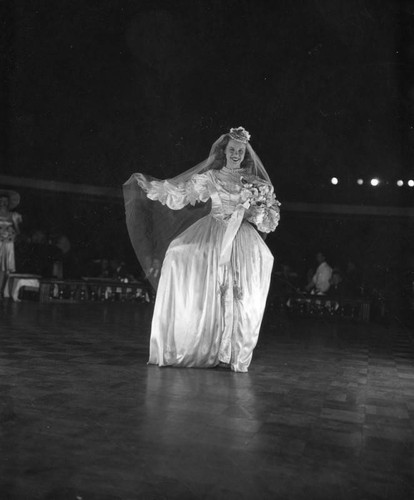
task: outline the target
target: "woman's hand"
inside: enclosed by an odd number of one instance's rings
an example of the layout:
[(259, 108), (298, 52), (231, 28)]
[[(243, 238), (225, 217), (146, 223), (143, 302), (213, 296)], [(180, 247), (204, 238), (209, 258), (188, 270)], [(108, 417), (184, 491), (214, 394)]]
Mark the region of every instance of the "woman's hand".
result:
[(263, 220), (265, 213), (265, 207), (263, 206), (251, 205), (246, 211), (245, 218), (248, 218), (247, 219), (255, 224), (259, 224)]
[(14, 228), (17, 234), (21, 234), (20, 233), (19, 225), (22, 223), (22, 215), (16, 212), (12, 212), (12, 220)]

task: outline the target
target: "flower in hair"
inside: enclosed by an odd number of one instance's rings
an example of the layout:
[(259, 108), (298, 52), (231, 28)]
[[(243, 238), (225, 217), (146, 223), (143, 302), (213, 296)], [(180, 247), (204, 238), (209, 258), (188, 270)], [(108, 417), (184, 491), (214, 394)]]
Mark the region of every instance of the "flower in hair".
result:
[(242, 127), (237, 127), (239, 128), (231, 128), (229, 134), (231, 138), (240, 142), (247, 143), (250, 139), (251, 136), (249, 132)]

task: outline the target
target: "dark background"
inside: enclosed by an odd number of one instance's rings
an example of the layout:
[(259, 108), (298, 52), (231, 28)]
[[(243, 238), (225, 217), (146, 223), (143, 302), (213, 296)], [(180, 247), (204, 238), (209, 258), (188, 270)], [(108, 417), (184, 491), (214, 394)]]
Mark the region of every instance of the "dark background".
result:
[(413, 176), (411, 139), (412, 129), (412, 65), (413, 59), (412, 2), (353, 0), (266, 1), (260, 0), (124, 1), (102, 0), (18, 1), (4, 3), (5, 11), (3, 37), (8, 49), (4, 54), (8, 72), (4, 85), (7, 94), (1, 105), (8, 118), (3, 136), (2, 161), (5, 173), (51, 179), (116, 186), (137, 168), (166, 177), (204, 159), (212, 142), (231, 126), (244, 125), (252, 133), (252, 142), (285, 199), (306, 199), (333, 175), (354, 182), (360, 176), (380, 175), (386, 180)]
[[(136, 1), (90, 0), (28, 1), (1, 2), (2, 14), (1, 174), (22, 177), (120, 188), (132, 172), (140, 171), (162, 178), (173, 176), (206, 158), (213, 141), (230, 127), (242, 125), (252, 133), (252, 143), (271, 176), (283, 208), (283, 202), (341, 203), (360, 205), (413, 206), (414, 187), (396, 188), (395, 180), (414, 178), (413, 156), (414, 148), (414, 1), (324, 0), (273, 1), (255, 0), (214, 0)], [(368, 249), (375, 247), (380, 269), (389, 268), (388, 260), (409, 262), (412, 252), (413, 226), (411, 220), (318, 215), (282, 213), (282, 223), (276, 234), (267, 240), (283, 259), (298, 260), (321, 245), (329, 248), (334, 261), (344, 251), (365, 262), (373, 262)], [(63, 229), (83, 249), (100, 240), (99, 247), (128, 248), (121, 201), (92, 199), (23, 189), (21, 209), (27, 224)], [(378, 188), (356, 185), (358, 176), (367, 180), (375, 175), (383, 181)], [(333, 174), (341, 180), (337, 187), (329, 183)]]

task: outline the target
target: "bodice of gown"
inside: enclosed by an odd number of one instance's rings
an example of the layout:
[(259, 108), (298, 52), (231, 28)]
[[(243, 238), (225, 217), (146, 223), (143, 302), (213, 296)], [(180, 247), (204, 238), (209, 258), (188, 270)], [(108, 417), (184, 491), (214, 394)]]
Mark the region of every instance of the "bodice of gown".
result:
[(0, 242), (10, 242), (14, 241), (16, 236), (16, 232), (15, 225), (21, 222), (21, 215), (16, 212), (11, 212), (6, 216), (0, 216)]
[(9, 219), (8, 218), (0, 217), (0, 227), (3, 228), (7, 228), (11, 226), (13, 226), (13, 222)]
[(3, 217), (5, 216), (0, 216), (0, 243), (5, 242), (10, 242), (14, 241), (15, 237), (15, 232), (12, 219), (11, 220), (11, 216)]
[(240, 179), (245, 169), (237, 169), (231, 170), (224, 167), (223, 169), (210, 172), (211, 181), (210, 192), (210, 196), (212, 204), (211, 213), (216, 219), (225, 220), (234, 212), (237, 207), (245, 201), (242, 197), (242, 187)]
[[(266, 199), (266, 208), (250, 206), (251, 195), (242, 183), (242, 177), (252, 180), (247, 168), (232, 169), (225, 167), (219, 170), (210, 170), (204, 173), (194, 175), (188, 181), (179, 183), (175, 179), (162, 181), (155, 180), (149, 181), (141, 174), (135, 174), (136, 181), (146, 193), (148, 198), (159, 201), (173, 210), (179, 210), (188, 205), (194, 205), (198, 202), (205, 202), (210, 198), (212, 203), (211, 215), (218, 220), (227, 222), (235, 212), (235, 219), (239, 219), (242, 212), (244, 218), (255, 225), (259, 231), (267, 233), (275, 230), (279, 221), (279, 203), (275, 198), (271, 184), (267, 182), (270, 201)], [(258, 181), (265, 182), (257, 178)]]

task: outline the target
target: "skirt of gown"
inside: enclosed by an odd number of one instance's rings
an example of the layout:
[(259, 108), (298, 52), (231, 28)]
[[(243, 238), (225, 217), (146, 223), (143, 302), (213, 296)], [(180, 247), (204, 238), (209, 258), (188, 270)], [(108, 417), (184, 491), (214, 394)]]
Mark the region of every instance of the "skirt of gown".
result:
[(15, 261), (14, 242), (6, 241), (2, 241), (0, 244), (0, 271), (5, 272), (15, 272)]
[(219, 265), (221, 245), (226, 228), (225, 222), (208, 215), (195, 223), (170, 243), (163, 265), (155, 303), (152, 325), (149, 363), (161, 366), (204, 367), (215, 367), (220, 362), (229, 363), (233, 371), (246, 372), (251, 361), (253, 350), (256, 346), (267, 297), (273, 263), (273, 257), (269, 249), (255, 229), (247, 222), (242, 223), (233, 241), (231, 264)]

